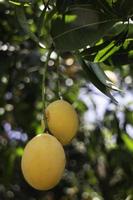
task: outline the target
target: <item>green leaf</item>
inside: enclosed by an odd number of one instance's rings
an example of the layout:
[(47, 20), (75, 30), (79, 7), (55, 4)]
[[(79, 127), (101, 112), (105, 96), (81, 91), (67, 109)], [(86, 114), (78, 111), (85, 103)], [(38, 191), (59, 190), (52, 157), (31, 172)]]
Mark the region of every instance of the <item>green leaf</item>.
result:
[(88, 110), (88, 108), (86, 104), (82, 101), (80, 100), (76, 100), (74, 104), (74, 105), (79, 112), (83, 113)]
[(117, 0), (113, 5), (114, 8), (119, 16), (120, 16), (124, 19), (128, 19), (129, 17), (129, 16), (133, 14), (133, 1), (131, 0)]
[[(112, 7), (112, 3), (107, 1), (108, 0), (98, 0), (95, 2), (99, 5), (97, 6), (100, 6), (102, 10), (104, 10), (105, 13), (109, 15), (116, 15), (116, 13), (115, 13), (113, 8)], [(112, 1), (113, 0), (111, 0), (111, 1)]]
[(24, 9), (21, 5), (21, 7), (16, 7), (16, 15), (19, 23), (22, 28), (27, 35), (40, 46), (43, 48), (45, 48), (45, 45), (41, 43), (35, 34), (30, 30), (28, 22), (25, 15)]
[(100, 51), (99, 51), (94, 60), (94, 62), (103, 62), (111, 56), (120, 49), (121, 46), (116, 46), (114, 41), (112, 42), (106, 47)]
[[(114, 65), (120, 66), (125, 65), (132, 63), (133, 63), (133, 56), (132, 52), (133, 46), (133, 40), (131, 39), (126, 39), (123, 45), (118, 51), (114, 52), (114, 53), (111, 57), (111, 59)], [(107, 60), (105, 61), (107, 65), (111, 65), (110, 64), (108, 61), (109, 60)]]
[(58, 15), (52, 20), (51, 33), (56, 48), (61, 51), (67, 51), (79, 49), (86, 47), (88, 45), (94, 45), (100, 38), (104, 36), (107, 31), (114, 25), (117, 20), (115, 19), (105, 19), (101, 13), (93, 9), (84, 7), (72, 7), (70, 10), (63, 15)]
[(87, 48), (80, 52), (80, 53), (85, 60), (89, 60), (90, 56), (92, 55), (90, 54), (94, 55), (99, 51), (104, 48), (108, 45), (110, 44), (111, 40), (107, 40), (102, 43), (98, 45), (91, 47)]
[(9, 3), (13, 4), (17, 6), (20, 6), (22, 4), (20, 2), (16, 1), (9, 0)]
[(29, 6), (30, 2), (25, 0), (26, 1), (21, 1), (13, 0), (9, 0), (9, 3), (13, 4), (17, 6), (21, 6), (21, 5), (25, 6)]
[[(86, 75), (87, 79), (89, 79), (90, 82), (95, 85), (97, 89), (98, 89), (104, 94), (110, 98), (111, 98), (112, 101), (116, 104), (117, 104), (117, 102), (111, 94), (110, 92), (110, 88), (109, 84), (108, 86), (103, 83), (103, 81), (101, 81), (101, 79), (100, 75), (96, 75), (98, 74), (96, 73), (92, 70), (92, 63), (88, 62), (87, 64), (78, 54), (78, 58), (81, 65)], [(112, 87), (111, 89), (113, 89)]]
[(122, 138), (125, 144), (130, 151), (133, 151), (133, 139), (132, 139), (126, 134), (122, 134)]
[(86, 60), (88, 60), (94, 62), (102, 62), (104, 61), (120, 50), (121, 46), (124, 45), (127, 37), (128, 31), (128, 29), (127, 24), (122, 31), (121, 29), (121, 32), (113, 37), (107, 40), (103, 41), (103, 43), (101, 43), (93, 47), (87, 48), (82, 51), (81, 52), (82, 57)]
[(90, 66), (92, 70), (98, 78), (104, 85), (113, 90), (120, 91), (122, 91), (120, 89), (116, 87), (106, 75), (98, 63), (90, 63)]

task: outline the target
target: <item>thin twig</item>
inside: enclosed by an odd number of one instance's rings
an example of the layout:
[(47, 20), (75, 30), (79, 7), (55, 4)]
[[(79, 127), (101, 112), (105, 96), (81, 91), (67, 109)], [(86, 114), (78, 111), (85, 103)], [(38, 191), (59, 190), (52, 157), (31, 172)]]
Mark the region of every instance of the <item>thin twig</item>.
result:
[(47, 57), (43, 70), (42, 85), (42, 96), (43, 110), (42, 111), (43, 115), (43, 119), (42, 119), (44, 122), (45, 126), (45, 130), (48, 128), (47, 123), (46, 116), (45, 115), (45, 111), (47, 104), (47, 99), (46, 86), (46, 82), (47, 72), (48, 62), (50, 58), (50, 56), (53, 50), (51, 47), (47, 55)]
[(61, 99), (62, 99), (62, 96), (60, 84), (60, 78), (59, 65), (59, 55), (57, 58), (56, 68), (57, 78), (57, 88), (58, 98)]
[(46, 11), (49, 5), (50, 1), (51, 0), (46, 1), (48, 2), (46, 4), (44, 0), (42, 0), (44, 7), (44, 8), (39, 18), (40, 20), (43, 16), (43, 19), (39, 25), (38, 30), (38, 34), (40, 37), (41, 32), (44, 22), (45, 17), (46, 15)]

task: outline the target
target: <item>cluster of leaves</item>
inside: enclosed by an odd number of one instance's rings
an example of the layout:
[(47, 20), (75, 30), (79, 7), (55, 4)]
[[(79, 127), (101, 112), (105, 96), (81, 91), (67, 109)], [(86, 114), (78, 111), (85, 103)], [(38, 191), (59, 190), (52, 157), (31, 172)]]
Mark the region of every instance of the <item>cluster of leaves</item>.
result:
[[(90, 95), (95, 93), (87, 83), (89, 79), (97, 88), (116, 102), (110, 93), (110, 89), (119, 90), (108, 79), (104, 73), (103, 69), (110, 69), (118, 72), (122, 79), (119, 84), (132, 92), (132, 76), (133, 72), (132, 68), (133, 54), (132, 50), (133, 34), (132, 16), (133, 12), (132, 0), (125, 1), (118, 0), (114, 1), (108, 0), (53, 0), (49, 1), (29, 0), (14, 0), (6, 1), (2, 0), (0, 4), (0, 77), (0, 148), (1, 155), (0, 162), (0, 197), (2, 200), (9, 199), (54, 200), (59, 199), (72, 200), (90, 200), (96, 197), (99, 199), (117, 200), (132, 199), (133, 195), (132, 183), (133, 177), (132, 165), (133, 161), (132, 153), (133, 149), (133, 142), (131, 138), (127, 133), (127, 127), (133, 123), (132, 106), (128, 105), (122, 110), (123, 116), (122, 122), (118, 117), (121, 112), (121, 108), (115, 106), (109, 101), (102, 121), (96, 119), (95, 123), (84, 124), (84, 120), (83, 115), (88, 109), (87, 105), (79, 98), (80, 88), (84, 89), (94, 108), (93, 114), (97, 114), (95, 99)], [(20, 161), (26, 141), (42, 131), (40, 124), (43, 104), (41, 97), (43, 68), (46, 60), (47, 53), (51, 46), (54, 50), (48, 63), (48, 70), (46, 78), (47, 90), (47, 101), (52, 101), (58, 98), (59, 87), (58, 80), (60, 83), (60, 91), (65, 99), (72, 103), (76, 108), (80, 116), (81, 126), (78, 137), (66, 148), (68, 161), (67, 169), (61, 182), (56, 188), (50, 191), (41, 193), (36, 191), (26, 184), (22, 176), (20, 168)], [(70, 58), (74, 59), (71, 65), (67, 65), (66, 59)], [(114, 111), (110, 108), (114, 106)], [(27, 135), (24, 140), (24, 135)]]
[[(16, 6), (16, 10), (17, 18), (22, 28), (28, 36), (32, 39), (42, 47), (50, 48), (51, 46), (55, 48), (59, 53), (64, 52), (71, 51), (76, 54), (79, 61), (88, 76), (87, 77), (99, 90), (112, 99), (112, 101), (116, 102), (110, 93), (110, 89), (118, 90), (113, 84), (109, 84), (106, 76), (103, 71), (97, 63), (97, 68), (93, 63), (109, 62), (110, 58), (115, 58), (119, 56), (124, 54), (129, 63), (132, 59), (132, 38), (133, 30), (131, 21), (133, 12), (132, 6), (133, 2), (129, 1), (103, 1), (98, 0), (94, 1), (68, 1), (66, 0), (62, 1), (58, 0), (56, 1), (52, 1), (44, 2), (44, 8), (40, 15), (33, 18), (38, 17), (36, 25), (36, 29), (34, 33), (30, 29), (26, 15), (23, 7), (27, 5), (27, 1), (22, 2), (20, 1), (18, 6), (18, 2), (14, 1), (13, 2)], [(36, 1), (28, 4), (36, 7)], [(125, 64), (123, 60), (123, 64)]]

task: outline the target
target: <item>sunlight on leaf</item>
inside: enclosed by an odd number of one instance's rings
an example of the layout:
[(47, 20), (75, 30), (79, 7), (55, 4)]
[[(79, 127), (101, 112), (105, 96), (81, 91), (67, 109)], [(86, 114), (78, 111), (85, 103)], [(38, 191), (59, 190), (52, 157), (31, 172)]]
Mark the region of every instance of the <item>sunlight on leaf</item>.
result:
[(132, 139), (126, 134), (122, 134), (122, 139), (124, 140), (125, 144), (130, 151), (133, 151), (133, 139)]
[(77, 16), (75, 15), (65, 15), (65, 22), (67, 23), (74, 22), (76, 20)]
[(25, 6), (29, 6), (29, 3), (22, 3), (17, 1), (11, 0), (9, 0), (9, 3), (13, 4), (17, 6), (21, 6), (21, 5)]

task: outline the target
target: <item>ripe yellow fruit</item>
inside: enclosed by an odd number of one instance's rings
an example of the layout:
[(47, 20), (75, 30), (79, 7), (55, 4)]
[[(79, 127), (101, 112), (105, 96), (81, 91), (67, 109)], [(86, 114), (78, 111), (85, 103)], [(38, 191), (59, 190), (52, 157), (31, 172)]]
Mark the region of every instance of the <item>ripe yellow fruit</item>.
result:
[(68, 101), (61, 100), (57, 100), (48, 105), (45, 112), (47, 120), (47, 122), (50, 132), (64, 145), (69, 143), (76, 134), (76, 131), (77, 133), (79, 123), (77, 114), (72, 105), (67, 102)]
[(105, 73), (108, 78), (112, 81), (112, 83), (116, 84), (118, 81), (118, 79), (115, 73), (109, 70), (105, 70)]
[(49, 134), (43, 134), (35, 136), (32, 140), (29, 141), (24, 150), (24, 151), (21, 162), (21, 166), (24, 177), (29, 184), (34, 188), (40, 190), (47, 190), (52, 188), (56, 185), (57, 185), (61, 178), (63, 174), (65, 166), (66, 160), (64, 150), (62, 146), (58, 140), (53, 136)]

